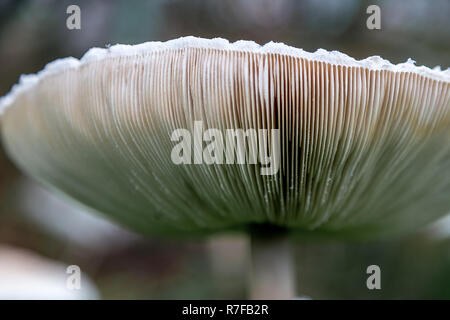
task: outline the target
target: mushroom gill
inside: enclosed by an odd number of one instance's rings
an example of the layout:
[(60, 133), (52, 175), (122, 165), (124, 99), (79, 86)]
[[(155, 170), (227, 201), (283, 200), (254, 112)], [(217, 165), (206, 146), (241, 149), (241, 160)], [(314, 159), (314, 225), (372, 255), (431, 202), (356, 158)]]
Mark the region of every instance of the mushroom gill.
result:
[[(25, 76), (1, 102), (1, 127), (4, 145), (14, 162), (27, 173), (58, 192), (135, 230), (146, 233), (214, 232), (223, 229), (268, 224), (306, 232), (317, 231), (337, 234), (376, 234), (410, 230), (450, 212), (450, 71), (415, 66), (412, 61), (395, 65), (377, 56), (358, 61), (341, 53), (322, 50), (312, 53), (277, 43), (269, 43), (263, 46), (247, 41), (231, 43), (222, 39), (210, 40), (188, 37), (162, 43), (152, 42), (134, 46), (117, 45), (106, 49), (92, 49), (80, 60), (69, 58), (53, 62), (37, 75)], [(277, 129), (279, 135), (257, 143), (279, 148), (279, 169), (274, 175), (261, 175), (261, 164), (174, 164), (170, 157), (175, 144), (171, 137), (175, 129), (187, 129), (191, 134), (199, 121), (205, 130), (214, 128), (225, 134), (226, 129)], [(204, 140), (193, 153), (202, 151), (207, 144)]]

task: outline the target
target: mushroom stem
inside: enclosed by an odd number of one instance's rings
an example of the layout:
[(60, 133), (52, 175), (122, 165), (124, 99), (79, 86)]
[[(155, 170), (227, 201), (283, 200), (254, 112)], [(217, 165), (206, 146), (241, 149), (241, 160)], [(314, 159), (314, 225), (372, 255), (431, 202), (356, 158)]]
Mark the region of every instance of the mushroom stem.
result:
[(293, 299), (295, 296), (295, 287), (294, 264), (291, 250), (291, 246), (286, 236), (277, 234), (266, 238), (260, 237), (257, 235), (252, 235), (251, 240), (250, 282), (250, 299)]

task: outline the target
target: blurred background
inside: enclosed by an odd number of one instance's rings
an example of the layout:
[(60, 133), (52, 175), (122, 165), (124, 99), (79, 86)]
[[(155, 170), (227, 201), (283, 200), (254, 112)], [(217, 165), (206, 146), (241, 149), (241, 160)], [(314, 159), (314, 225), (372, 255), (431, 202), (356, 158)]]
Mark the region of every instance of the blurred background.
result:
[[(80, 58), (91, 46), (103, 47), (117, 43), (132, 44), (155, 40), (162, 41), (188, 35), (207, 37), (223, 37), (233, 41), (242, 39), (255, 41), (261, 44), (270, 41), (282, 42), (311, 51), (321, 48), (342, 51), (358, 59), (377, 54), (397, 64), (411, 58), (419, 65), (450, 67), (450, 0), (375, 1), (341, 0), (190, 0), (110, 1), (14, 0), (0, 0), (0, 96), (6, 94), (21, 74), (36, 73), (54, 59), (69, 56)], [(3, 148), (0, 152), (0, 298), (149, 299), (238, 299), (246, 297), (248, 240), (243, 234), (226, 234), (207, 239), (145, 239), (105, 220), (73, 207), (51, 194), (29, 178), (22, 175), (7, 158)], [(296, 263), (298, 295), (315, 299), (450, 299), (450, 219), (446, 219), (402, 237), (367, 242), (315, 241), (298, 241), (293, 243)], [(81, 30), (68, 30), (66, 26), (66, 8), (74, 3), (81, 8)], [(366, 267), (373, 264), (381, 267), (381, 290), (368, 290), (366, 286)], [(78, 265), (82, 271), (81, 290), (67, 291), (66, 285), (68, 265)], [(381, 30), (368, 30), (366, 9), (373, 3), (381, 8)]]

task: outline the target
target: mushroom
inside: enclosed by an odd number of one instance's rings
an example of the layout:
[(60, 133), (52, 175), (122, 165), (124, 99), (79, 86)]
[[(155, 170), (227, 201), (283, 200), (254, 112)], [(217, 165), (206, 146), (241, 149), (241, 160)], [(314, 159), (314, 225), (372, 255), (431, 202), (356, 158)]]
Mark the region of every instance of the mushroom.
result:
[[(80, 60), (69, 58), (54, 61), (38, 74), (25, 76), (0, 103), (2, 136), (8, 154), (21, 169), (56, 192), (139, 232), (147, 234), (174, 235), (210, 234), (226, 230), (246, 230), (255, 235), (253, 245), (253, 297), (285, 298), (294, 295), (286, 240), (281, 240), (283, 234), (320, 235), (331, 237), (372, 237), (406, 232), (447, 214), (450, 210), (450, 71), (416, 66), (412, 60), (395, 65), (377, 56), (358, 61), (342, 53), (320, 49), (311, 53), (279, 43), (270, 42), (263, 46), (249, 41), (230, 43), (226, 40), (186, 37), (165, 42), (149, 42), (133, 46), (116, 45), (106, 49), (92, 48)], [(245, 162), (218, 162), (227, 130), (276, 130), (277, 135), (256, 135), (256, 144), (246, 145), (249, 136), (241, 136), (233, 160), (243, 155)], [(250, 155), (255, 147), (265, 149), (279, 161), (278, 171), (261, 174), (268, 163), (263, 161), (251, 162)], [(195, 158), (190, 164), (172, 162), (174, 151), (183, 159)], [(187, 134), (194, 134), (194, 141), (182, 141)], [(188, 149), (178, 148), (181, 140)], [(214, 135), (217, 143), (211, 148)]]

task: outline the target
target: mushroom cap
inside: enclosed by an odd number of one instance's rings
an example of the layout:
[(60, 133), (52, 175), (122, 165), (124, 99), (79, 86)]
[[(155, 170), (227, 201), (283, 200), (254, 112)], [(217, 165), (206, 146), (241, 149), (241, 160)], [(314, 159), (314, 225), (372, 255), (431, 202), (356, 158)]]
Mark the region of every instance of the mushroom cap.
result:
[[(92, 48), (80, 60), (68, 58), (53, 62), (37, 75), (22, 76), (21, 81), (0, 101), (2, 137), (7, 151), (15, 163), (26, 172), (57, 192), (140, 232), (168, 234), (211, 232), (260, 224), (279, 226), (298, 231), (341, 235), (382, 234), (410, 230), (450, 212), (450, 71), (415, 66), (413, 61), (395, 65), (377, 56), (358, 61), (339, 52), (320, 49), (313, 53), (272, 42), (262, 46), (250, 41), (229, 42), (223, 39), (203, 39), (187, 37), (165, 42), (149, 42), (134, 46), (118, 45), (106, 49)], [(261, 175), (262, 164), (176, 164), (171, 161), (171, 153), (176, 143), (170, 139), (174, 130), (183, 128), (194, 134), (195, 121), (201, 121), (204, 130), (215, 128), (224, 134), (227, 129), (277, 129), (279, 135), (261, 143), (279, 151), (279, 169), (274, 175)]]

